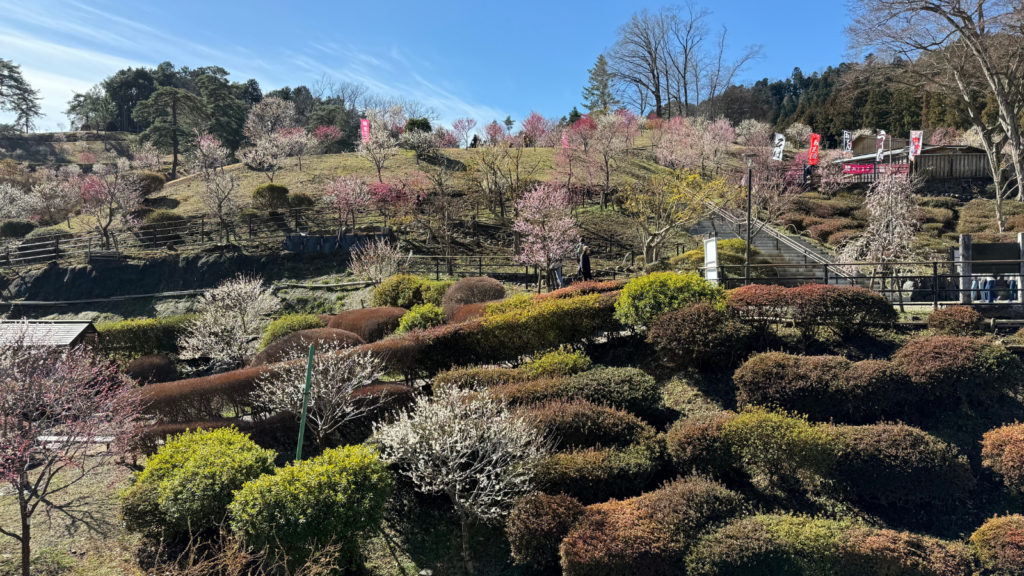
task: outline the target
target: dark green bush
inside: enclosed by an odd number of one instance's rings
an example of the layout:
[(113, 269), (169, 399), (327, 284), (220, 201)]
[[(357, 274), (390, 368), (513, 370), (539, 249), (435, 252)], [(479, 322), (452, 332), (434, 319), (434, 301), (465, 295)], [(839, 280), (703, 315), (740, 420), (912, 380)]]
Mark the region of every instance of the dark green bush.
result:
[(935, 334), (958, 336), (970, 336), (979, 332), (983, 329), (984, 317), (972, 307), (966, 306), (951, 306), (934, 311), (928, 318), (928, 326)]
[(741, 323), (729, 317), (725, 312), (706, 302), (689, 304), (678, 310), (668, 312), (656, 318), (651, 326), (648, 338), (670, 363), (680, 366), (696, 368), (719, 368), (727, 366), (746, 354), (749, 329)]
[(201, 531), (219, 525), (225, 518), (228, 505), (232, 502), (233, 493), (249, 481), (272, 472), (276, 455), (273, 451), (260, 448), (245, 435), (232, 427), (208, 431), (197, 430), (172, 437), (148, 460), (144, 469), (135, 475), (133, 483), (122, 495), (123, 515), (126, 526), (129, 530), (152, 536), (161, 534), (172, 535)]
[(439, 373), (433, 378), (432, 385), (435, 390), (451, 387), (460, 389), (489, 388), (511, 384), (524, 382), (530, 379), (528, 375), (518, 369), (502, 368), (469, 368), (449, 370)]
[(649, 326), (654, 319), (667, 312), (681, 308), (688, 304), (699, 302), (719, 303), (725, 293), (720, 287), (705, 280), (695, 273), (683, 274), (672, 272), (660, 272), (650, 274), (633, 279), (623, 288), (615, 305), (615, 317), (625, 326)]
[(538, 488), (548, 493), (569, 495), (586, 504), (601, 502), (614, 498), (630, 497), (639, 494), (661, 466), (660, 451), (656, 443), (636, 444), (623, 449), (611, 448), (594, 448), (550, 455), (541, 465), (535, 477)]
[(104, 354), (121, 361), (129, 361), (140, 356), (160, 354), (178, 354), (177, 339), (192, 318), (188, 314), (163, 318), (143, 319), (133, 319), (109, 323), (101, 323), (95, 326), (99, 333), (99, 345)]
[(581, 398), (597, 404), (605, 404), (645, 417), (655, 412), (660, 402), (660, 392), (654, 378), (637, 368), (600, 368), (570, 376), (560, 390), (563, 398)]
[(554, 495), (535, 493), (518, 501), (509, 516), (506, 527), (512, 556), (516, 564), (529, 566), (539, 570), (559, 567), (559, 546), (584, 512), (584, 506), (576, 499), (562, 494)]
[(149, 355), (137, 358), (129, 363), (125, 369), (126, 374), (141, 384), (146, 384), (172, 381), (177, 379), (178, 375), (176, 361), (167, 355)]
[[(871, 423), (886, 419), (908, 419), (916, 416), (919, 397), (909, 380), (908, 376), (902, 368), (892, 362), (884, 360), (865, 360), (852, 364), (839, 380), (832, 385), (833, 401), (826, 405), (837, 420), (850, 423)], [(824, 412), (811, 416), (825, 421), (829, 416)]]
[(22, 238), (34, 231), (38, 227), (34, 222), (23, 220), (7, 220), (0, 223), (0, 237), (5, 238)]
[(731, 412), (713, 412), (698, 414), (678, 421), (670, 428), (665, 437), (666, 451), (677, 472), (684, 475), (694, 473), (704, 474), (718, 478), (727, 476), (733, 465), (731, 449), (722, 439), (724, 427), (735, 414)]
[(146, 214), (143, 218), (143, 223), (151, 225), (172, 223), (179, 222), (183, 222), (186, 220), (184, 216), (172, 210), (156, 210)]
[(912, 341), (901, 348), (894, 357), (894, 362), (907, 373), (912, 383), (920, 392), (924, 401), (934, 409), (939, 407), (958, 408), (965, 404), (996, 401), (1009, 391), (1017, 390), (1024, 379), (1024, 366), (1018, 358), (1004, 347), (989, 340), (954, 336), (937, 336)]
[(632, 414), (609, 407), (596, 405), (586, 401), (578, 400), (556, 400), (524, 410), (531, 422), (557, 443), (557, 449), (564, 450), (598, 447), (613, 448), (624, 448), (637, 442), (651, 443), (655, 437), (654, 429)]
[(363, 444), (328, 450), (318, 457), (294, 463), (246, 483), (236, 494), (230, 506), (231, 528), (249, 545), (261, 550), (265, 546), (279, 546), (292, 567), (300, 565), (317, 546), (330, 545), (340, 546), (339, 559), (342, 567), (356, 561), (360, 540), (377, 531), (383, 519), (384, 508), (391, 494), (394, 482), (385, 465), (371, 448)]
[(855, 499), (885, 506), (892, 505), (916, 506), (932, 503), (949, 503), (963, 499), (974, 486), (974, 478), (967, 460), (956, 448), (916, 428), (900, 424), (878, 424), (865, 426), (844, 426), (835, 428), (842, 446), (834, 471), (835, 477)]
[(322, 328), (327, 325), (319, 316), (306, 314), (289, 314), (280, 317), (274, 320), (269, 324), (264, 332), (260, 347), (262, 350), (275, 341), (293, 332), (311, 329)]
[(1024, 516), (1017, 514), (1002, 516), (996, 516), (986, 521), (970, 538), (970, 543), (982, 567), (991, 574), (1008, 576), (1024, 574)]
[(817, 419), (825, 419), (845, 410), (844, 399), (835, 397), (832, 389), (852, 364), (848, 359), (836, 356), (798, 356), (777, 352), (770, 352), (755, 356), (738, 368), (733, 377), (738, 390), (737, 397), (740, 405), (778, 406), (785, 409), (811, 415)]
[(161, 190), (166, 182), (166, 178), (161, 174), (156, 172), (142, 171), (135, 174), (139, 184), (140, 193), (143, 197), (147, 197)]
[(289, 207), (294, 208), (309, 208), (316, 205), (315, 199), (308, 194), (299, 192), (294, 193), (289, 193), (287, 196), (287, 202)]
[(253, 206), (259, 210), (278, 210), (288, 208), (288, 198), (289, 192), (286, 187), (270, 183), (266, 183), (257, 187), (252, 194)]
[(589, 506), (562, 543), (561, 552), (563, 572), (566, 576), (617, 576), (627, 574), (637, 576), (652, 576), (685, 575), (685, 553), (707, 527), (736, 515), (744, 508), (740, 496), (713, 482), (696, 476), (676, 481), (648, 494), (624, 501), (613, 501)]

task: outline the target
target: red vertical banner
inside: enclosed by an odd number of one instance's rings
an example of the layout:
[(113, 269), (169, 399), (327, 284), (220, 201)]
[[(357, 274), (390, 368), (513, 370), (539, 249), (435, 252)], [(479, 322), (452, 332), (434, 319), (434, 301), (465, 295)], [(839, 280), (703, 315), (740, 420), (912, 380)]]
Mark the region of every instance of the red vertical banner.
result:
[(819, 164), (820, 135), (812, 133), (810, 140), (810, 146), (808, 156), (808, 165), (815, 166)]
[(363, 142), (368, 142), (370, 138), (370, 121), (367, 119), (361, 119), (360, 122), (361, 137)]
[(911, 140), (909, 156), (912, 161), (917, 156), (921, 154), (923, 137), (923, 131), (911, 131)]

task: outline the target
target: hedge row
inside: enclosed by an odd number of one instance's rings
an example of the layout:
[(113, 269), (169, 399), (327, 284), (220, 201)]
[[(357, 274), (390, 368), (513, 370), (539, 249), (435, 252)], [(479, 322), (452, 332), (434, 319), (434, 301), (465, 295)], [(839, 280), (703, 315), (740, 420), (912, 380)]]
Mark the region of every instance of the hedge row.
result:
[(329, 328), (315, 328), (295, 331), (277, 339), (249, 360), (249, 366), (259, 366), (276, 363), (303, 357), (307, 352), (310, 345), (314, 345), (319, 349), (325, 346), (335, 349), (346, 347), (353, 347), (365, 344), (364, 340), (354, 333), (344, 330)]
[(348, 331), (357, 335), (366, 342), (376, 342), (394, 333), (398, 327), (402, 317), (409, 311), (405, 308), (391, 307), (379, 307), (346, 311), (331, 317), (327, 324), (329, 328)]
[(606, 406), (597, 405), (585, 400), (576, 399), (572, 400), (556, 400), (526, 408), (521, 411), (536, 427), (544, 432), (546, 437), (553, 439), (557, 450), (569, 450), (601, 447), (612, 448), (625, 448), (637, 442), (651, 443), (655, 438), (655, 430), (636, 416), (627, 412)]
[(177, 338), (184, 330), (191, 317), (186, 315), (163, 318), (143, 319), (133, 319), (109, 323), (101, 323), (96, 326), (99, 333), (99, 345), (102, 352), (108, 356), (124, 362), (130, 361), (141, 356), (163, 354), (178, 354)]
[(372, 307), (397, 307), (409, 309), (416, 305), (429, 304), (441, 306), (445, 293), (455, 282), (450, 280), (436, 281), (419, 276), (404, 274), (397, 274), (383, 281), (375, 288), (372, 298)]
[(302, 330), (308, 330), (326, 327), (326, 322), (316, 315), (296, 314), (288, 314), (274, 320), (266, 328), (261, 344), (261, 350), (287, 335)]
[(644, 418), (649, 418), (657, 414), (660, 401), (660, 392), (653, 377), (636, 368), (600, 368), (561, 378), (545, 378), (516, 382), (497, 386), (493, 390), (495, 395), (515, 405), (530, 405), (555, 400), (583, 399), (592, 403), (605, 405), (630, 412)]
[(805, 414), (816, 420), (834, 419), (852, 423), (876, 421), (887, 418), (902, 419), (918, 416), (924, 411), (946, 410), (993, 401), (1018, 388), (1024, 376), (1024, 366), (1019, 359), (1003, 347), (989, 340), (951, 336), (938, 336), (911, 341), (898, 351), (892, 361), (870, 360), (854, 363), (842, 357), (832, 356), (804, 357), (775, 352), (761, 354), (750, 359), (734, 373), (740, 405), (774, 405)]
[(965, 545), (915, 534), (871, 527), (849, 520), (834, 520), (787, 515), (758, 515), (737, 520), (700, 539), (686, 559), (686, 571), (691, 576), (706, 576), (732, 574), (775, 576), (861, 576), (872, 574), (931, 576), (967, 576), (971, 574), (972, 562), (970, 553)]

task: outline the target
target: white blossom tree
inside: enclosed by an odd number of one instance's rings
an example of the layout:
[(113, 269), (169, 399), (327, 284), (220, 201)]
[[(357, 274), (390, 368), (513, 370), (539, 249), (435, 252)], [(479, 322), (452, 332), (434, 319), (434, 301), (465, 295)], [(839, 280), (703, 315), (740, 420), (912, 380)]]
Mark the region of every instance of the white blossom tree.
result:
[(368, 140), (361, 142), (358, 153), (373, 164), (377, 172), (379, 182), (383, 182), (382, 173), (387, 163), (399, 153), (398, 140), (395, 135), (404, 125), (404, 113), (401, 105), (393, 105), (387, 108), (375, 109), (367, 109), (366, 114), (370, 124)]
[(81, 191), (81, 184), (83, 177), (81, 170), (77, 165), (64, 166), (57, 170), (42, 169), (38, 171), (38, 183), (32, 186), (32, 194), (37, 205), (37, 213), (42, 221), (50, 224), (54, 224), (63, 220), (82, 202)]
[(277, 172), (281, 169), (282, 163), (289, 153), (289, 143), (278, 133), (271, 133), (260, 137), (254, 141), (254, 145), (240, 151), (241, 160), (251, 169), (265, 174), (272, 183)]
[(280, 307), (280, 301), (264, 283), (261, 277), (241, 274), (208, 291), (201, 296), (195, 306), (196, 316), (186, 327), (178, 342), (181, 357), (187, 359), (195, 358), (208, 360), (208, 368), (213, 371), (223, 371), (241, 366), (247, 358), (257, 352), (263, 332), (270, 320), (268, 316)]
[[(324, 448), (328, 437), (350, 423), (379, 409), (385, 399), (381, 396), (358, 398), (354, 396), (357, 391), (371, 385), (381, 377), (384, 371), (382, 361), (371, 354), (347, 354), (345, 347), (331, 343), (317, 348), (312, 366), (309, 402), (307, 406), (307, 422), (311, 433), (320, 448)], [(286, 359), (295, 361), (282, 363), (281, 367), (262, 376), (257, 383), (256, 396), (261, 404), (274, 411), (289, 411), (297, 414), (301, 413), (306, 375), (308, 354), (306, 350), (297, 350)]]
[(399, 248), (383, 239), (377, 239), (365, 243), (352, 251), (349, 266), (356, 275), (377, 284), (401, 271), (404, 264), (402, 252)]
[(7, 181), (0, 183), (0, 220), (21, 219), (27, 219), (37, 211), (40, 207), (38, 200), (33, 194), (15, 186)]
[(220, 140), (208, 134), (199, 134), (196, 139), (196, 145), (189, 155), (188, 162), (191, 171), (199, 174), (204, 181), (205, 186), (197, 192), (197, 196), (203, 204), (207, 211), (216, 215), (228, 238), (233, 227), (234, 218), (243, 207), (234, 194), (238, 184), (237, 178), (223, 170), (231, 152), (221, 144)]
[(283, 129), (291, 128), (295, 123), (295, 107), (294, 103), (275, 97), (268, 97), (253, 105), (248, 114), (244, 127), (244, 135), (254, 144), (260, 139), (278, 132)]
[(137, 224), (133, 215), (135, 210), (140, 205), (142, 198), (141, 185), (136, 173), (132, 171), (130, 163), (127, 159), (122, 158), (112, 164), (104, 164), (97, 168), (95, 175), (84, 178), (81, 183), (81, 195), (84, 211), (93, 217), (97, 230), (103, 238), (104, 247), (109, 249), (111, 238), (110, 228), (116, 220), (126, 227)]
[(812, 130), (808, 125), (797, 122), (793, 124), (784, 131), (787, 138), (787, 142), (798, 148), (803, 148), (809, 145)]
[(374, 441), (380, 449), (382, 459), (397, 466), (400, 473), (406, 476), (424, 493), (448, 496), (455, 508), (462, 526), (463, 559), (468, 573), (475, 573), (470, 549), (469, 528), (476, 521), (492, 522), (501, 519), (516, 500), (534, 489), (533, 475), (550, 449), (550, 442), (523, 416), (515, 414), (486, 391), (470, 391), (448, 388), (436, 391), (434, 398), (419, 397), (408, 411), (402, 412), (392, 424), (375, 424)]

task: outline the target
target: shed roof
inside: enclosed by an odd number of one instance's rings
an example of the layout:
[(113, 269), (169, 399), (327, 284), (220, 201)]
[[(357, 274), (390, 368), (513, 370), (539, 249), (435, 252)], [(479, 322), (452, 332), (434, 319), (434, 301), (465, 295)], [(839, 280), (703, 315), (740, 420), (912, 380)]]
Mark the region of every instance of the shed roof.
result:
[(26, 344), (32, 346), (69, 346), (75, 343), (82, 335), (99, 333), (91, 321), (35, 320), (0, 321), (0, 343), (23, 338)]
[[(951, 151), (955, 153), (969, 154), (984, 153), (984, 150), (970, 146), (936, 145), (922, 145), (921, 155), (935, 154), (945, 151)], [(837, 163), (850, 163), (867, 160), (872, 162), (877, 156), (876, 152), (869, 154), (838, 160)], [(882, 157), (887, 159), (890, 155), (895, 156), (906, 155), (908, 152), (908, 147), (903, 147), (890, 150), (884, 150)]]

